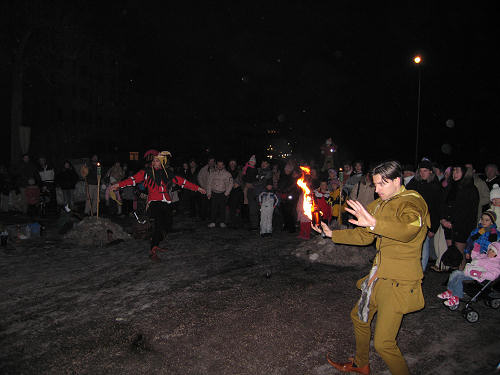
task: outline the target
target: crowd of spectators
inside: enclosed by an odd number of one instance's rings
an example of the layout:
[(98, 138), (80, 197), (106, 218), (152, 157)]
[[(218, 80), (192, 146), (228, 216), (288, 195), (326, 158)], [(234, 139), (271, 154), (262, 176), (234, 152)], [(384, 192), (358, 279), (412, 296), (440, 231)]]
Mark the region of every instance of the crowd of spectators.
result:
[[(275, 231), (300, 232), (299, 238), (310, 239), (310, 222), (304, 218), (302, 207), (302, 189), (296, 184), (299, 178), (304, 177), (316, 204), (321, 207), (322, 219), (333, 227), (348, 226), (349, 215), (343, 210), (346, 198), (358, 200), (365, 206), (377, 198), (370, 171), (362, 161), (334, 161), (329, 154), (320, 163), (291, 159), (276, 162), (266, 159), (258, 160), (256, 155), (250, 155), (247, 161), (241, 164), (235, 159), (209, 157), (201, 166), (195, 158), (168, 167), (170, 172), (202, 187), (208, 194), (202, 195), (177, 188), (172, 191), (174, 210), (183, 213), (211, 228), (246, 228), (268, 237)], [(98, 155), (93, 155), (77, 169), (67, 159), (54, 168), (42, 155), (34, 164), (28, 155), (24, 155), (19, 164), (9, 170), (4, 165), (0, 166), (1, 212), (18, 211), (34, 217), (40, 214), (40, 206), (55, 210), (78, 210), (87, 215), (95, 214), (99, 200), (104, 215), (129, 215), (145, 206), (145, 188), (140, 185), (123, 189), (119, 192), (110, 191), (109, 186), (133, 174), (126, 164), (118, 160), (109, 166), (100, 166)], [(478, 174), (472, 164), (452, 164), (446, 167), (423, 158), (416, 169), (405, 165), (403, 179), (406, 188), (420, 193), (428, 205), (431, 217), (431, 226), (422, 251), (422, 268), (426, 270), (433, 245), (433, 238), (439, 230), (443, 230), (447, 245), (454, 244), (464, 255), (470, 234), (478, 227), (484, 211), (492, 211), (493, 225), (500, 214), (500, 178), (497, 165), (490, 163), (484, 169), (484, 174)], [(300, 165), (307, 165), (311, 172), (305, 176)], [(465, 267), (466, 256), (459, 269)]]

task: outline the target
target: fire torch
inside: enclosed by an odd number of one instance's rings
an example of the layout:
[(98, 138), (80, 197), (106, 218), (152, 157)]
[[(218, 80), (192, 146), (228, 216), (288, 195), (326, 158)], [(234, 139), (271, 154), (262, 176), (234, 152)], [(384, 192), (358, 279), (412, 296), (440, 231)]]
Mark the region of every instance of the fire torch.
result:
[(327, 237), (322, 226), (321, 219), (321, 218), (323, 215), (321, 211), (316, 209), (312, 213), (312, 221), (315, 226), (319, 226), (319, 227), (321, 230), (321, 234), (322, 238), (326, 238)]
[(338, 176), (340, 184), (339, 189), (339, 211), (338, 222), (339, 226), (342, 225), (342, 200), (343, 182), (344, 178), (343, 169), (341, 168), (339, 168), (339, 174)]
[(302, 190), (304, 195), (303, 204), (303, 209), (304, 213), (312, 222), (314, 226), (319, 226), (321, 230), (321, 234), (322, 238), (327, 238), (322, 227), (321, 222), (322, 213), (315, 204), (312, 193), (305, 181), (305, 174), (310, 174), (310, 169), (306, 167), (300, 166), (302, 173), (301, 178), (297, 180), (297, 184)]

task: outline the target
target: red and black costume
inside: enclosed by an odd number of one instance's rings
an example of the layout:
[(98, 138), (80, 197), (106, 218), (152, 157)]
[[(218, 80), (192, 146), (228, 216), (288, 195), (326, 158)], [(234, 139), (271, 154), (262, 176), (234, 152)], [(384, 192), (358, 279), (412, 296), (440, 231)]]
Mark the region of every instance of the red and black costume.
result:
[(148, 189), (148, 202), (160, 201), (161, 202), (171, 203), (171, 198), (169, 194), (169, 191), (172, 185), (175, 184), (193, 191), (198, 191), (199, 186), (190, 182), (186, 179), (179, 176), (174, 176), (173, 178), (169, 178), (161, 167), (159, 169), (155, 169), (153, 174), (152, 169), (147, 171), (143, 170), (140, 171), (134, 175), (120, 182), (119, 183), (120, 188), (128, 186), (134, 186), (143, 182), (144, 186)]
[(179, 176), (170, 177), (164, 168), (155, 169), (151, 167), (146, 170), (142, 170), (130, 177), (118, 183), (120, 188), (128, 186), (134, 186), (141, 183), (148, 189), (148, 201), (147, 206), (149, 211), (150, 217), (154, 218), (154, 223), (151, 244), (151, 255), (156, 258), (156, 249), (163, 238), (163, 232), (168, 232), (172, 224), (171, 205), (171, 198), (169, 192), (173, 184), (179, 185), (180, 187), (195, 191), (200, 190), (199, 186), (190, 182), (186, 179)]

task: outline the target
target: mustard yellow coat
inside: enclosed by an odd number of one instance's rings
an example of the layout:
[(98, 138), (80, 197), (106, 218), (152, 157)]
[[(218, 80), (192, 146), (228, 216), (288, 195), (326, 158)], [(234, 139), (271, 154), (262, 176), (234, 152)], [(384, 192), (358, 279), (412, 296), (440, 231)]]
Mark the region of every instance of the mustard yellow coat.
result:
[(421, 261), (422, 244), (426, 237), (427, 231), (430, 226), (430, 218), (427, 206), (420, 194), (412, 190), (406, 190), (403, 185), (399, 192), (391, 198), (385, 201), (379, 198), (367, 206), (367, 210), (376, 218), (376, 225), (373, 229), (360, 227), (352, 229), (336, 230), (332, 232), (332, 242), (356, 245), (370, 245), (376, 239), (377, 256), (374, 261), (378, 266), (377, 277), (396, 280), (420, 280), (423, 276)]

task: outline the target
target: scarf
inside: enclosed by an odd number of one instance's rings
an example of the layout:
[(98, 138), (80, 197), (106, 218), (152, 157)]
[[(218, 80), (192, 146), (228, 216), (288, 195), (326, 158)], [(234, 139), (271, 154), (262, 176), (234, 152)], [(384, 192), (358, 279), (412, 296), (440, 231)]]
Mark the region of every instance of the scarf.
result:
[(358, 302), (358, 318), (364, 322), (368, 322), (369, 312), (369, 308), (370, 298), (374, 287), (378, 279), (377, 274), (378, 264), (374, 264), (372, 268), (368, 277), (362, 282), (361, 287), (362, 294)]
[(255, 168), (255, 166), (251, 165), (250, 162), (247, 162), (244, 167), (243, 170), (243, 175), (246, 175), (246, 172), (248, 168)]
[(486, 228), (479, 224), (478, 228), (473, 231), (467, 241), (466, 250), (465, 248), (465, 253), (471, 252), (474, 248), (474, 246), (478, 245), (480, 249), (480, 253), (487, 253), (487, 250), (490, 243), (497, 241), (498, 237), (497, 228), (496, 223)]

